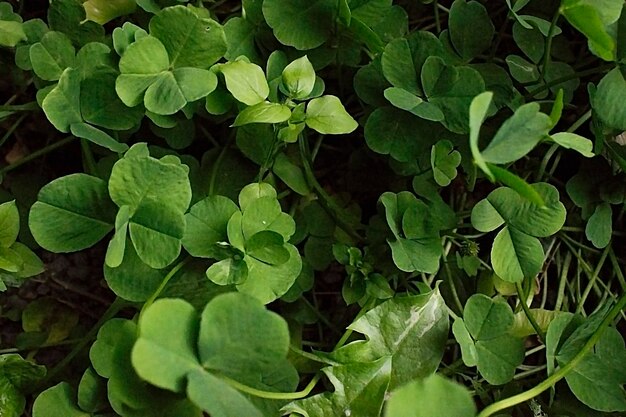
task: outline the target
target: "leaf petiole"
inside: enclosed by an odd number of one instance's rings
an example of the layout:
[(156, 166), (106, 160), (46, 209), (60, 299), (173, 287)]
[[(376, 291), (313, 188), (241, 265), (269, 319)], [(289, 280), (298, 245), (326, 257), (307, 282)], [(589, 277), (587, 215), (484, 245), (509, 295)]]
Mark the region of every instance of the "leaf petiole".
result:
[(244, 393), (262, 398), (276, 400), (295, 400), (303, 398), (309, 395), (321, 378), (321, 373), (317, 373), (303, 390), (296, 392), (287, 393), (283, 392), (275, 392), (260, 390), (241, 383), (222, 375), (220, 378), (236, 389)]

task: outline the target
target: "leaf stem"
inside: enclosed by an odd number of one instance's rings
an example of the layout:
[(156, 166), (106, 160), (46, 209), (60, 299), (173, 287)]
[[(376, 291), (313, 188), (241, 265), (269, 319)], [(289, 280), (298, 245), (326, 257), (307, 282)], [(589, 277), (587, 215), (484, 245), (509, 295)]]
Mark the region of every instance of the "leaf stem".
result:
[(541, 78), (545, 83), (546, 81), (545, 77), (547, 72), (547, 68), (550, 64), (552, 41), (554, 36), (554, 32), (557, 25), (557, 22), (560, 16), (560, 10), (557, 9), (555, 14), (552, 19), (546, 39), (543, 58), (542, 57), (541, 70)]
[(535, 397), (553, 386), (577, 366), (584, 358), (598, 341), (602, 335), (604, 331), (619, 314), (626, 305), (626, 292), (624, 292), (620, 298), (579, 352), (569, 362), (536, 386), (526, 391), (508, 398), (498, 401), (484, 408), (476, 417), (488, 417), (499, 411), (506, 409), (527, 401)]
[(225, 376), (221, 375), (220, 378), (236, 389), (247, 394), (262, 398), (274, 400), (295, 400), (303, 398), (309, 395), (321, 378), (321, 373), (317, 373), (311, 380), (304, 389), (300, 391), (287, 393), (283, 392), (274, 392), (257, 389), (241, 383)]
[(544, 344), (546, 339), (545, 334), (541, 328), (538, 324), (531, 312), (528, 305), (527, 306), (526, 299), (527, 295), (525, 291), (524, 291), (520, 282), (517, 282), (516, 285), (517, 293), (523, 310), (529, 321), (531, 325), (542, 342)]
[(40, 108), (37, 102), (35, 101), (29, 103), (18, 105), (0, 105), (0, 111), (5, 112), (11, 112), (30, 111), (37, 110)]
[(151, 306), (161, 293), (167, 285), (170, 280), (174, 277), (176, 273), (192, 259), (191, 257), (187, 257), (172, 268), (164, 278), (161, 282), (159, 286), (151, 296), (147, 299), (142, 308), (140, 314), (140, 319), (146, 309)]
[(10, 171), (14, 170), (22, 165), (49, 153), (54, 150), (67, 144), (75, 139), (72, 135), (45, 147), (36, 151), (13, 163), (1, 169), (0, 170), (0, 177)]
[(342, 210), (332, 199), (319, 183), (316, 178), (310, 163), (310, 151), (308, 148), (308, 144), (304, 136), (301, 134), (298, 140), (300, 152), (306, 179), (309, 184), (315, 191), (319, 198), (319, 202), (326, 212), (334, 219), (338, 226), (357, 242), (363, 242), (364, 238), (346, 221), (344, 220)]

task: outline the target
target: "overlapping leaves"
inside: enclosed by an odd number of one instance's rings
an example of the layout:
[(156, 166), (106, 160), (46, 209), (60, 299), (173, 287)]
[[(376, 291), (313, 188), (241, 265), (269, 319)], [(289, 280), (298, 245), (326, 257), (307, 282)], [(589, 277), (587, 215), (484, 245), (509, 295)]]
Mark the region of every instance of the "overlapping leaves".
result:
[(159, 300), (144, 311), (139, 322), (139, 336), (132, 350), (132, 364), (139, 376), (157, 387), (185, 395), (198, 407), (216, 417), (243, 415), (254, 417), (260, 417), (264, 415), (257, 403), (253, 402), (230, 384), (230, 379), (260, 390), (288, 392), (296, 388), (298, 378), (295, 369), (286, 359), (289, 343), (289, 334), (286, 322), (277, 314), (267, 311), (259, 301), (247, 295), (236, 293), (230, 293), (214, 298), (199, 315), (191, 305), (181, 300)]

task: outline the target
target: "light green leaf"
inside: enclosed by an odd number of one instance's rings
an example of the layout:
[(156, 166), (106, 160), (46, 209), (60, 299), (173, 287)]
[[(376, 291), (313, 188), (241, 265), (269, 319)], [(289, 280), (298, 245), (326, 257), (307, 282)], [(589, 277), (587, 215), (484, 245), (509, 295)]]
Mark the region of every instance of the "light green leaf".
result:
[(0, 45), (10, 47), (15, 47), (18, 43), (22, 41), (27, 40), (27, 36), (24, 30), (22, 22), (12, 21), (0, 20)]
[(550, 138), (561, 146), (568, 149), (572, 149), (578, 152), (585, 157), (590, 158), (594, 156), (593, 149), (593, 142), (586, 138), (576, 134), (567, 132), (560, 132), (550, 136)]
[(263, 2), (262, 9), (266, 22), (273, 30), (275, 36), (282, 44), (292, 46), (300, 50), (307, 50), (315, 48), (321, 45), (331, 36), (334, 26), (337, 7), (337, 2), (333, 0), (268, 0)]
[(297, 248), (290, 244), (285, 244), (284, 247), (289, 253), (289, 260), (279, 265), (269, 265), (250, 256), (246, 256), (244, 259), (248, 268), (248, 277), (245, 282), (237, 286), (238, 291), (253, 296), (265, 304), (272, 302), (286, 293), (296, 280), (302, 269), (302, 260)]
[(272, 265), (281, 265), (289, 260), (290, 254), (284, 246), (284, 240), (282, 235), (273, 231), (265, 230), (252, 235), (249, 239), (246, 240), (246, 254), (262, 262)]
[(248, 267), (244, 260), (239, 256), (235, 255), (239, 259), (231, 258), (223, 259), (211, 265), (206, 271), (206, 277), (211, 281), (218, 285), (236, 285), (245, 282), (248, 276)]
[(589, 40), (592, 46), (591, 50), (601, 58), (607, 61), (613, 60), (615, 52), (615, 43), (612, 37), (608, 33), (605, 24), (602, 20), (602, 16), (608, 17), (610, 12), (605, 12), (601, 14), (600, 10), (602, 6), (574, 0), (568, 0), (563, 2), (560, 8), (560, 12), (565, 16), (569, 23), (586, 36)]
[(183, 96), (187, 102), (190, 102), (198, 100), (208, 95), (216, 89), (218, 83), (217, 76), (212, 71), (196, 68), (178, 68), (173, 70), (173, 76)]
[(389, 87), (384, 90), (384, 95), (387, 100), (393, 105), (398, 108), (405, 110), (410, 111), (424, 102), (423, 99), (401, 88), (395, 87)]
[(285, 122), (291, 117), (291, 111), (289, 107), (282, 104), (264, 101), (244, 109), (238, 114), (232, 126), (239, 126), (252, 123), (266, 123), (273, 124)]
[(306, 117), (305, 122), (307, 126), (323, 134), (345, 134), (350, 133), (358, 127), (358, 123), (349, 115), (338, 97), (329, 95), (312, 99), (308, 104), (306, 110)]
[(105, 182), (100, 179), (83, 174), (73, 174), (53, 181), (43, 187), (39, 193), (38, 200), (31, 208), (29, 219), (29, 226), (35, 239), (42, 247), (54, 252), (70, 252), (82, 250), (95, 244), (113, 229), (115, 208), (108, 195)]
[(101, 130), (90, 125), (89, 124), (80, 122), (81, 123), (72, 123), (70, 126), (70, 130), (73, 135), (80, 138), (86, 139), (95, 144), (110, 150), (114, 152), (121, 153), (125, 152), (128, 149), (128, 145), (119, 142)]
[(315, 70), (306, 55), (293, 61), (285, 67), (282, 73), (282, 84), (289, 93), (290, 97), (294, 99), (303, 99), (309, 96), (313, 90), (316, 80)]
[(0, 247), (8, 248), (17, 240), (20, 224), (19, 214), (15, 200), (0, 204)]
[(310, 188), (301, 167), (293, 163), (285, 153), (279, 153), (275, 158), (272, 166), (272, 170), (286, 185), (297, 193), (303, 196), (309, 194)]
[(464, 386), (446, 379), (440, 375), (436, 374), (423, 379), (416, 380), (393, 392), (387, 403), (385, 417), (432, 417), (439, 416), (472, 417), (476, 416), (476, 406), (469, 391)]
[(15, 242), (11, 247), (12, 250), (18, 254), (22, 262), (22, 266), (16, 275), (19, 278), (28, 278), (39, 274), (44, 271), (44, 265), (41, 259), (27, 246), (19, 242)]
[(32, 45), (30, 49), (30, 60), (35, 74), (41, 78), (48, 81), (54, 81), (58, 80), (65, 69), (74, 66), (76, 52), (69, 38), (64, 34), (60, 32), (50, 31), (45, 34), (40, 41)]
[(124, 255), (129, 221), (131, 214), (129, 206), (122, 206), (117, 214), (115, 222), (115, 233), (109, 244), (106, 254), (105, 260), (105, 264), (110, 267), (115, 268), (119, 266), (122, 263)]
[(504, 164), (516, 161), (532, 150), (548, 133), (551, 128), (552, 124), (550, 117), (540, 111), (539, 103), (530, 103), (519, 107), (511, 117), (505, 121), (487, 147), (482, 152), (482, 156), (485, 161), (497, 164)]
[(605, 248), (609, 243), (611, 239), (613, 231), (612, 216), (612, 210), (610, 204), (606, 203), (600, 203), (595, 209), (595, 210), (589, 219), (585, 231), (585, 235), (592, 243), (597, 248)]
[(263, 102), (269, 96), (269, 87), (262, 68), (257, 65), (240, 60), (219, 65), (218, 69), (224, 76), (226, 84), (228, 90), (237, 100), (250, 106)]
[(452, 326), (452, 331), (455, 338), (461, 349), (462, 359), (464, 364), (469, 367), (476, 366), (478, 362), (478, 355), (475, 344), (464, 322), (464, 320), (459, 318), (455, 320)]
[(148, 34), (145, 30), (138, 26), (130, 22), (124, 22), (123, 26), (114, 28), (112, 34), (113, 46), (115, 50), (119, 56), (123, 56), (126, 50), (130, 44), (144, 36)]
[(495, 32), (494, 26), (485, 7), (478, 1), (455, 0), (450, 9), (449, 16), (449, 35), (452, 43), (457, 52), (464, 60), (469, 61), (477, 56), (489, 47)]
[(41, 104), (43, 110), (50, 122), (60, 131), (66, 133), (70, 131), (70, 126), (74, 123), (79, 123), (83, 122), (80, 107), (80, 75), (78, 70), (67, 68), (62, 74), (57, 85), (48, 93)]
[(262, 182), (257, 182), (248, 184), (240, 191), (238, 198), (238, 203), (242, 210), (247, 210), (248, 206), (253, 203), (257, 200), (265, 197), (269, 197), (273, 199), (277, 199), (277, 193), (274, 187), (268, 183)]
[(213, 20), (200, 18), (189, 8), (180, 5), (172, 7), (165, 8), (151, 19), (149, 26), (151, 35), (159, 39), (167, 51), (172, 68), (191, 67), (206, 69), (221, 58), (226, 51), (226, 40), (222, 26)]
[(39, 395), (35, 401), (33, 407), (33, 417), (56, 417), (60, 416), (69, 417), (92, 417), (93, 414), (82, 411), (75, 403), (75, 393), (71, 386), (66, 382), (62, 382), (46, 390)]
[(508, 170), (489, 163), (486, 164), (494, 176), (495, 180), (500, 182), (505, 185), (514, 190), (522, 197), (528, 201), (540, 207), (545, 207), (545, 202), (540, 194), (529, 184), (525, 180), (509, 171)]
[(493, 182), (495, 178), (488, 167), (478, 147), (478, 144), (481, 126), (487, 116), (493, 97), (493, 93), (488, 91), (480, 94), (473, 99), (470, 105), (469, 116), (470, 144), (471, 153), (475, 163)]
[(533, 279), (541, 269), (545, 255), (541, 244), (539, 240), (522, 232), (515, 228), (504, 227), (498, 234), (494, 240), (491, 253), (491, 260), (494, 271), (499, 277), (508, 282), (521, 282), (525, 279)]

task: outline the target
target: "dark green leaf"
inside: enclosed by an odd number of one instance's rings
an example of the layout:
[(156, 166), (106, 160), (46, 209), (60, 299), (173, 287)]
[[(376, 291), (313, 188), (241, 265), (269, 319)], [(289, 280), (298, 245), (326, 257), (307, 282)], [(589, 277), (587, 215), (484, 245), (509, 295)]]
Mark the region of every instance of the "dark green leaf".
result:
[(459, 55), (465, 60), (470, 60), (476, 57), (490, 46), (492, 37), (494, 36), (495, 29), (484, 6), (477, 1), (455, 0), (450, 9), (449, 20), (449, 31), (451, 41)]

